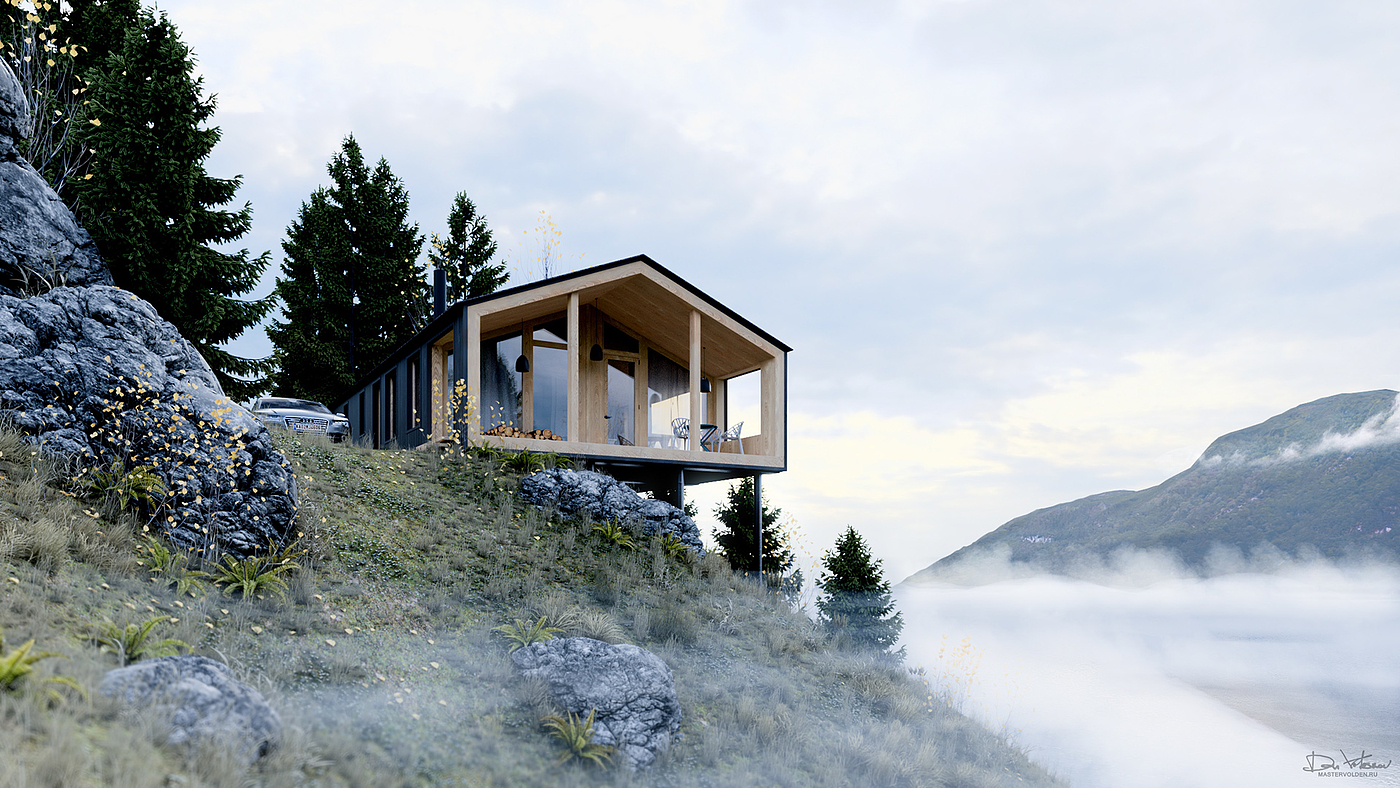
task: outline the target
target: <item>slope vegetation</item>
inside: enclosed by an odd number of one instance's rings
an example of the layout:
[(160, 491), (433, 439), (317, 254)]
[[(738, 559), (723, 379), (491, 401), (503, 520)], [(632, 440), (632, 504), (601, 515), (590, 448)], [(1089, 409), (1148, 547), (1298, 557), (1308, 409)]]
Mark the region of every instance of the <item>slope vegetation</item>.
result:
[[(721, 559), (668, 556), (663, 545), (633, 533), (633, 550), (594, 530), (594, 524), (522, 506), (513, 493), (520, 477), (502, 467), (520, 458), (443, 458), (422, 452), (380, 452), (282, 438), (304, 492), (299, 517), (298, 571), (288, 572), (285, 599), (272, 585), (246, 598), (222, 591), (191, 572), (201, 558), (165, 557), (149, 520), (136, 518), (112, 497), (69, 488), (64, 464), (35, 454), (8, 432), (0, 434), (0, 623), (8, 650), (33, 637), (38, 648), (62, 655), (35, 663), (38, 672), (0, 694), (0, 786), (257, 786), (807, 785), (1014, 786), (1057, 784), (1005, 739), (947, 708), (942, 690), (902, 667), (833, 648), (811, 621), (776, 595), (731, 572)], [(517, 677), (496, 626), (541, 617), (573, 634), (641, 645), (660, 655), (673, 670), (684, 715), (682, 735), (654, 770), (632, 774), (560, 760), (565, 751), (540, 725), (552, 710), (543, 688)], [(176, 639), (221, 662), (268, 697), (288, 727), (286, 742), (248, 772), (222, 754), (172, 749), (149, 720), (126, 716), (93, 689), (119, 659), (99, 646), (103, 621), (120, 627), (156, 620), (150, 640)], [(88, 693), (42, 680), (52, 676), (70, 677)]]

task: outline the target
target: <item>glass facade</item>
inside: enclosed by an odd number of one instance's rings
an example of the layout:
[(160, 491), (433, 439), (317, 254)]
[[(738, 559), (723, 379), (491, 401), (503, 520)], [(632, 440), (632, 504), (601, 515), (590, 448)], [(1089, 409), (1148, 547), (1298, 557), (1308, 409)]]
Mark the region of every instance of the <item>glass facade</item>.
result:
[(522, 349), (522, 338), (520, 332), (510, 335), (481, 342), (481, 394), (480, 415), (483, 432), (503, 424), (517, 427), (521, 425), (523, 383), (521, 373), (514, 368)]
[[(554, 435), (567, 436), (567, 395), (568, 387), (567, 350), (545, 346), (535, 345), (533, 349), (533, 358), (531, 367), (533, 408), (533, 430), (549, 429)], [(539, 334), (538, 328), (535, 333), (537, 339)]]
[(688, 419), (690, 415), (689, 370), (652, 349), (648, 355), (648, 445), (653, 447), (672, 448), (686, 448), (685, 440), (676, 437), (673, 422), (680, 418)]
[(633, 443), (635, 438), (634, 423), (635, 401), (635, 364), (630, 361), (612, 359), (608, 361), (607, 378), (608, 402), (607, 425), (607, 442), (611, 444)]

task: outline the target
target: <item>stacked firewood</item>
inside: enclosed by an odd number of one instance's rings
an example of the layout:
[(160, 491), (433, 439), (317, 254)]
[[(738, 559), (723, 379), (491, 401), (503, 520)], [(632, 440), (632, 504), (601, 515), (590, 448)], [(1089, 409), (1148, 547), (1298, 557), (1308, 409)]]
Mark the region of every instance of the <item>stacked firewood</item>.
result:
[(483, 432), (483, 435), (499, 437), (520, 438), (555, 441), (563, 441), (564, 437), (556, 434), (548, 429), (543, 429), (528, 431), (523, 431), (510, 424), (501, 424)]

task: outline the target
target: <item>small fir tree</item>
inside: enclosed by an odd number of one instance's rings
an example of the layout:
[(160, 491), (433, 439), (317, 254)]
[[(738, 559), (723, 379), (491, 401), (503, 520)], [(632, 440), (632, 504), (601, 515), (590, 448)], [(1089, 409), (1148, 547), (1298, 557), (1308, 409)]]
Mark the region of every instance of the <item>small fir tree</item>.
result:
[(448, 236), (444, 238), (436, 233), (432, 234), (428, 256), (431, 262), (446, 272), (448, 304), (489, 294), (495, 291), (510, 278), (504, 263), (491, 263), (498, 248), (484, 217), (480, 215), (475, 205), (463, 192), (456, 195), (448, 219)]
[[(895, 610), (889, 583), (883, 579), (879, 559), (873, 559), (863, 538), (850, 526), (837, 540), (834, 548), (823, 556), (823, 571), (817, 581), (824, 593), (818, 598), (819, 620), (834, 634), (845, 634), (856, 646), (887, 652), (895, 645), (902, 629), (902, 614)], [(892, 654), (902, 660), (903, 649)]]
[[(717, 506), (714, 513), (721, 525), (711, 533), (733, 570), (740, 571), (756, 571), (758, 567), (758, 541), (756, 526), (753, 477), (745, 477), (729, 487), (726, 501)], [(766, 500), (763, 506), (763, 561), (765, 573), (783, 574), (793, 565), (793, 555), (788, 546), (788, 537), (779, 521), (782, 510), (769, 506)]]
[(285, 322), (276, 322), (267, 330), (275, 349), (274, 391), (279, 395), (304, 397), (332, 404), (362, 374), (371, 369), (415, 332), (414, 318), (427, 313), (427, 288), (423, 271), (416, 262), (424, 240), (415, 224), (408, 223), (409, 193), (383, 159), (370, 171), (352, 134), (328, 166), (333, 186), (315, 191), (287, 230), (282, 271), (274, 292), (282, 299)]
[(219, 128), (206, 125), (215, 111), (214, 98), (203, 96), (202, 79), (194, 76), (194, 59), (166, 15), (144, 10), (116, 47), (90, 76), (93, 121), (82, 134), (82, 143), (94, 154), (86, 178), (70, 181), (72, 205), (109, 265), (116, 284), (145, 299), (197, 347), (231, 398), (242, 399), (263, 390), (267, 361), (236, 357), (220, 347), (260, 322), (276, 303), (272, 297), (254, 300), (237, 298), (252, 291), (270, 260), (268, 253), (252, 258), (247, 250), (226, 253), (215, 248), (243, 237), (251, 228), (252, 206), (223, 210), (235, 197), (241, 178), (219, 179), (207, 174), (203, 165), (221, 136)]

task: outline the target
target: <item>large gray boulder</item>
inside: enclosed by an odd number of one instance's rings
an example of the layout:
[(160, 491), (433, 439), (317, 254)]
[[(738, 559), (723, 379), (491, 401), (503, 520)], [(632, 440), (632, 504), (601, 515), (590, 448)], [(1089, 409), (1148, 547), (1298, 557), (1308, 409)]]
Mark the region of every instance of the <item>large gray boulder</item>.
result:
[(72, 213), (39, 173), (20, 155), (19, 144), (27, 132), (29, 108), (21, 86), (7, 65), (0, 63), (0, 293), (22, 295), (26, 289), (40, 291), (61, 284), (77, 286), (114, 284), (109, 269), (101, 258), (91, 237), (77, 222)]
[(281, 544), (292, 529), (297, 507), (297, 485), (289, 461), (272, 447), (270, 433), (245, 409), (227, 399), (199, 352), (143, 300), (115, 287), (60, 288), (26, 299), (0, 295), (0, 409), (43, 450), (78, 456), (90, 467), (102, 467), (121, 457), (128, 467), (150, 463), (170, 489), (157, 523), (174, 543), (186, 548), (211, 548), (245, 555), (274, 543)]
[(282, 723), (278, 714), (257, 690), (235, 679), (226, 665), (201, 656), (173, 656), (140, 662), (108, 672), (99, 687), (101, 694), (116, 698), (127, 711), (152, 714), (165, 729), (166, 742), (179, 747), (226, 747), (249, 764), (263, 756), (281, 741)]
[(574, 637), (535, 643), (519, 649), (510, 656), (523, 675), (545, 681), (552, 699), (566, 711), (582, 717), (595, 712), (593, 743), (615, 747), (617, 759), (630, 769), (649, 767), (669, 746), (672, 736), (679, 731), (682, 716), (671, 672), (657, 655), (631, 644), (612, 645), (588, 638)]
[(642, 497), (625, 485), (606, 475), (594, 472), (554, 469), (537, 472), (523, 479), (519, 489), (519, 496), (527, 502), (540, 506), (553, 507), (566, 514), (581, 514), (601, 522), (617, 518), (620, 522), (638, 525), (648, 537), (658, 532), (670, 534), (691, 548), (698, 555), (705, 554), (700, 532), (693, 520), (680, 509), (666, 502)]

